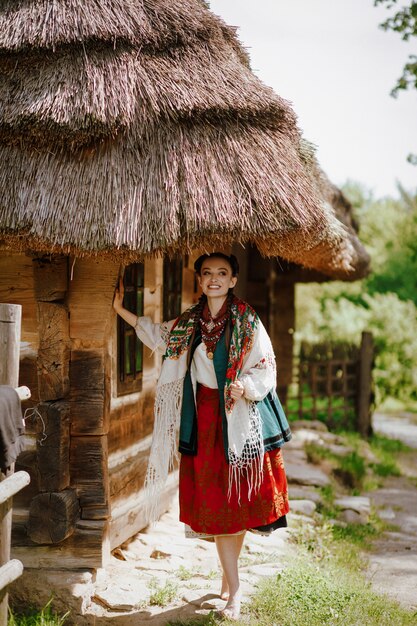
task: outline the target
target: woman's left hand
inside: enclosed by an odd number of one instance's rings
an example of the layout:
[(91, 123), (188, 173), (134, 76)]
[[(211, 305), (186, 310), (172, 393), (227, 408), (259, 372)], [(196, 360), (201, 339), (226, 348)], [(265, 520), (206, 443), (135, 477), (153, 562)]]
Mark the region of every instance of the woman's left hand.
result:
[(241, 382), (240, 381), (236, 381), (230, 385), (230, 389), (231, 397), (236, 400), (242, 397), (244, 392), (244, 388)]

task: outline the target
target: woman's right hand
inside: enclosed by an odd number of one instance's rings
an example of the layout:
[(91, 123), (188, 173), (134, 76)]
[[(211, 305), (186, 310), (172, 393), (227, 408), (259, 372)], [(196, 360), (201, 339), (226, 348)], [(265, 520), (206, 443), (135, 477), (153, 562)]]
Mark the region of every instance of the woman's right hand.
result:
[(118, 312), (123, 309), (124, 289), (123, 278), (119, 276), (119, 281), (114, 293), (113, 305), (114, 311)]

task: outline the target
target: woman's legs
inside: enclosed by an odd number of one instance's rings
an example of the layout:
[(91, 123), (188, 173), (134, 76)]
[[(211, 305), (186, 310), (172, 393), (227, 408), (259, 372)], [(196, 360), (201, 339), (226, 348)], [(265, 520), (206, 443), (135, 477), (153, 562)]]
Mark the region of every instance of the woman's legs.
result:
[(238, 568), (238, 559), (243, 544), (245, 533), (238, 534), (240, 535), (218, 536), (215, 538), (217, 550), (223, 571), (222, 590), (221, 595), (223, 599), (228, 599), (226, 606), (223, 612), (227, 617), (238, 619), (240, 612), (240, 606), (241, 598), (239, 577)]
[[(238, 560), (243, 545), (244, 539), (246, 533), (243, 532), (237, 535), (233, 535), (232, 538), (235, 539), (235, 547)], [(222, 599), (227, 600), (229, 597), (229, 587), (226, 576), (223, 569), (222, 577), (221, 596)]]

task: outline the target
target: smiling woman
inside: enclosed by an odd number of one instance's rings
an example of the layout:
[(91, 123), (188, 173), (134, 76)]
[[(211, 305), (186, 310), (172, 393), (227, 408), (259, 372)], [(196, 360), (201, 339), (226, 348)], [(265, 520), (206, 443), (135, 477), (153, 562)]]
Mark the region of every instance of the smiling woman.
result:
[(199, 301), (176, 319), (156, 325), (148, 317), (138, 317), (123, 307), (123, 284), (115, 293), (114, 308), (121, 317), (135, 328), (139, 338), (152, 349), (160, 351), (164, 358), (156, 394), (154, 431), (147, 475), (147, 484), (151, 507), (156, 501), (177, 453), (177, 433), (179, 441), (178, 449), (181, 454), (179, 491), (180, 519), (185, 523), (187, 537), (214, 538), (223, 570), (221, 597), (228, 601), (222, 613), (230, 619), (239, 619), (241, 597), (238, 570), (238, 560), (246, 531), (269, 534), (277, 528), (286, 526), (286, 514), (289, 510), (286, 477), (280, 448), (291, 436), (287, 421), (275, 391), (276, 379), (275, 358), (270, 340), (256, 312), (232, 293), (238, 279), (239, 266), (236, 257), (217, 252), (200, 256), (194, 266), (202, 294)]

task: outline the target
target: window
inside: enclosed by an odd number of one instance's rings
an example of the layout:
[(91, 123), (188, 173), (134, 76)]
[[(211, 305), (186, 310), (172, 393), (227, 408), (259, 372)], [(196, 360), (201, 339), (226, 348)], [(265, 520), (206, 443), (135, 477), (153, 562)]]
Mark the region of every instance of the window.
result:
[[(118, 381), (117, 390), (119, 396), (141, 390), (143, 363), (143, 344), (137, 337), (134, 328), (118, 317)], [(143, 316), (144, 298), (144, 263), (136, 263), (126, 267), (123, 280), (125, 289), (124, 300), (124, 307), (139, 316)]]
[(179, 316), (181, 312), (182, 286), (182, 276), (183, 264), (182, 257), (177, 257), (173, 259), (165, 258), (163, 266), (163, 320), (166, 321), (173, 319)]

